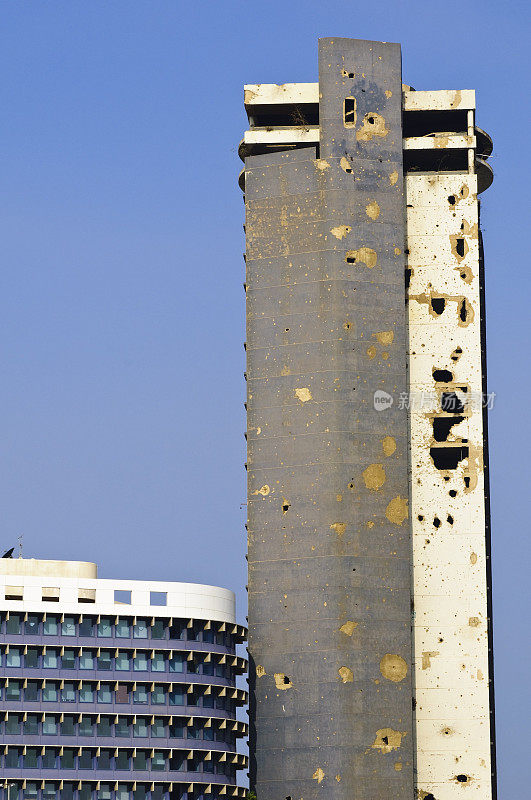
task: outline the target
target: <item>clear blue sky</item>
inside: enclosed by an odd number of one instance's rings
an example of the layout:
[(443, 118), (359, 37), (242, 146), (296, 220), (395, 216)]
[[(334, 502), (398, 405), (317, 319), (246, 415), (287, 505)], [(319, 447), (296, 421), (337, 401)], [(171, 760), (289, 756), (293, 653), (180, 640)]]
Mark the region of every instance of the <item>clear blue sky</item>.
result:
[(479, 124), (493, 135), (495, 183), (483, 199), (487, 273), (489, 384), (498, 397), (491, 419), (498, 740), (501, 798), (518, 797), (529, 783), (530, 560), (529, 459), (530, 444), (529, 227), (524, 216), (529, 196), (529, 20), (524, 2), (384, 2), (284, 1), (77, 0), (38, 2), (0, 2), (0, 197), (0, 319), (1, 409), (0, 486), (2, 541), (7, 550), (23, 531), (25, 556), (98, 560), (102, 576), (187, 580), (229, 585), (238, 591), (240, 619), (245, 616), (245, 503), (244, 381), (243, 206), (236, 180), (241, 168), (236, 148), (246, 123), (242, 105), (242, 83), (317, 80), (317, 37), (339, 35), (402, 42), (405, 80), (418, 88), (476, 88)]

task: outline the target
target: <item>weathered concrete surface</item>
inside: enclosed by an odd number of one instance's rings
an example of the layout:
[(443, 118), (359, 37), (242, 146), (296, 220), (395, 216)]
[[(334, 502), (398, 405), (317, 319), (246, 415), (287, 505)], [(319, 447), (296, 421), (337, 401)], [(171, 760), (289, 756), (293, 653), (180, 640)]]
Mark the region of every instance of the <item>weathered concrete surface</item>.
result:
[(375, 410), (373, 399), (377, 389), (396, 396), (407, 389), (404, 288), (405, 207), (403, 199), (400, 48), (396, 45), (343, 39), (323, 39), (319, 48), (320, 115), (320, 158), (313, 147), (246, 158), (249, 583), (249, 650), (251, 658), (251, 781), (260, 800), (313, 800), (413, 800), (411, 669), (411, 536), (409, 511), (407, 411), (396, 406)]

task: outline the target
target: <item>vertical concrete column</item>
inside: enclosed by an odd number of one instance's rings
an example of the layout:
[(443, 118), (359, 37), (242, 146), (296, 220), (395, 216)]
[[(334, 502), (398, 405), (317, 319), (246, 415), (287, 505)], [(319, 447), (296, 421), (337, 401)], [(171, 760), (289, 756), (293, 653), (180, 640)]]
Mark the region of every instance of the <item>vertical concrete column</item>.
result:
[(327, 38), (320, 41), (319, 64), (321, 138), (319, 158), (314, 148), (246, 158), (249, 541), (249, 650), (251, 658), (251, 779), (260, 800), (348, 800), (409, 800), (413, 797), (411, 661), (411, 540), (408, 507), (408, 412), (395, 401), (407, 388), (404, 270), (405, 212), (403, 195), (400, 48), (395, 45)]

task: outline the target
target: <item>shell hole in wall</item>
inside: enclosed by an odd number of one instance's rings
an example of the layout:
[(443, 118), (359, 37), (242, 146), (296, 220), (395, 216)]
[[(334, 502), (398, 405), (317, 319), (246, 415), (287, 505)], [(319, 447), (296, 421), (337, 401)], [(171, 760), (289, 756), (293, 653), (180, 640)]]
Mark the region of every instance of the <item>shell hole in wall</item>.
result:
[(453, 352), (450, 357), (455, 362), (459, 360), (459, 358), (463, 352), (461, 347), (457, 347)]
[(457, 496), (457, 491), (453, 489), (449, 491), (449, 495), (453, 498)]
[(430, 302), (432, 310), (438, 315), (440, 315), (444, 312), (446, 303), (445, 298), (437, 297), (432, 297)]
[(461, 414), (464, 412), (464, 406), (463, 404), (455, 392), (443, 392), (441, 395), (441, 410), (446, 413)]
[(452, 382), (454, 377), (452, 372), (448, 370), (442, 369), (434, 369), (432, 374), (434, 381), (439, 382), (448, 383)]

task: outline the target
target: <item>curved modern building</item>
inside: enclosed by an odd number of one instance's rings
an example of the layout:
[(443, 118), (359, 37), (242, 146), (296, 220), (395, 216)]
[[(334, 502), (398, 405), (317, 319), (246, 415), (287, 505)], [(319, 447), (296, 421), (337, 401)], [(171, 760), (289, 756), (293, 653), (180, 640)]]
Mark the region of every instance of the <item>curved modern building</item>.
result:
[(246, 671), (246, 660), (236, 654), (236, 646), (245, 640), (246, 630), (235, 622), (235, 594), (224, 588), (192, 584), (97, 579), (95, 563), (1, 559), (0, 564), (0, 693), (0, 797), (8, 800), (212, 800), (219, 797), (244, 797), (246, 791), (236, 784), (237, 771), (246, 766), (246, 757), (235, 748), (238, 738), (246, 736), (246, 724), (236, 719), (237, 708), (246, 703), (246, 693), (236, 685), (237, 676)]

